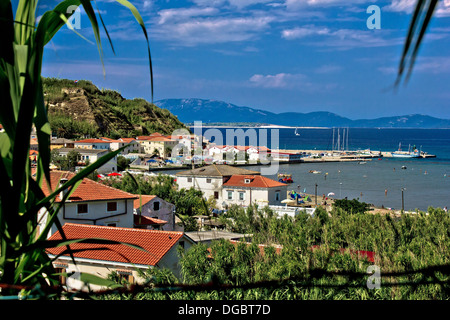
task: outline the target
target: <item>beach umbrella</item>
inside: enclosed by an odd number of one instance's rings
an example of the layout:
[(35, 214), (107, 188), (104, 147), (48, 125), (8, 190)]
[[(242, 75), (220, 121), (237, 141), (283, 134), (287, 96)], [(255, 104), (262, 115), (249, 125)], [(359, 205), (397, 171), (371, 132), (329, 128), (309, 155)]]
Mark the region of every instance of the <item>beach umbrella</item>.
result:
[(111, 172), (113, 173), (108, 174), (108, 176), (121, 176), (121, 174), (116, 172)]

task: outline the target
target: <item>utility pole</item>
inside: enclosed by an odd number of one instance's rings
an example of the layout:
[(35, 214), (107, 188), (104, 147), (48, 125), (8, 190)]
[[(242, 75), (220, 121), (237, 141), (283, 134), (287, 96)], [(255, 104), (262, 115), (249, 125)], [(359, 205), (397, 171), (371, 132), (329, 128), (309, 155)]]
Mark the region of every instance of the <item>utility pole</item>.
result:
[(402, 212), (404, 212), (404, 190), (406, 189), (402, 188), (401, 187), (402, 195)]
[(317, 207), (317, 186), (318, 186), (316, 182), (315, 187), (315, 204)]

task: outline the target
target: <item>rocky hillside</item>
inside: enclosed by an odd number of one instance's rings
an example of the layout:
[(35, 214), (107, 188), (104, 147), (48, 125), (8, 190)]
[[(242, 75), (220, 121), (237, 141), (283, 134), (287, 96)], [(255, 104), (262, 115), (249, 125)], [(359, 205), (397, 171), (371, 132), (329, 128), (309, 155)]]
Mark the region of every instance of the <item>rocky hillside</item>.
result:
[(53, 133), (59, 137), (70, 138), (77, 138), (87, 136), (94, 137), (104, 136), (113, 138), (122, 137), (130, 137), (158, 132), (165, 134), (170, 134), (176, 129), (186, 127), (170, 111), (160, 108), (143, 99), (126, 99), (117, 92), (110, 90), (100, 90), (91, 81), (81, 80), (77, 82), (65, 79), (45, 78), (43, 82), (44, 90), (44, 98), (48, 108), (49, 119)]

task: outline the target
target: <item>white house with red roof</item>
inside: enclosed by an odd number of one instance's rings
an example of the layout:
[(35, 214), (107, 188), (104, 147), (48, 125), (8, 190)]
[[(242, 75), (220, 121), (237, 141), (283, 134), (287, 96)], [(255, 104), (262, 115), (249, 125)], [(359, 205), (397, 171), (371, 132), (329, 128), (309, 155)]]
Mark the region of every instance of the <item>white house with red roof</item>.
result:
[[(66, 223), (62, 228), (66, 239), (101, 239), (113, 241), (117, 243), (78, 243), (70, 244), (70, 248), (74, 250), (73, 255), (76, 265), (69, 254), (64, 252), (65, 246), (47, 249), (50, 258), (57, 258), (52, 263), (59, 273), (71, 275), (60, 280), (66, 285), (67, 289), (82, 290), (87, 289), (79, 277), (80, 273), (92, 274), (106, 279), (113, 271), (130, 283), (142, 284), (144, 280), (140, 276), (138, 270), (144, 271), (150, 268), (166, 268), (172, 271), (176, 276), (180, 277), (180, 269), (177, 251), (179, 246), (187, 250), (196, 243), (182, 232), (177, 232), (128, 228)], [(48, 240), (62, 240), (61, 234), (58, 230)], [(99, 286), (91, 285), (89, 289), (96, 290), (106, 289)]]
[(94, 138), (89, 139), (79, 140), (74, 142), (74, 146), (75, 148), (86, 149), (106, 150), (110, 149), (110, 143), (111, 142), (100, 139)]
[[(75, 151), (79, 153), (79, 165), (83, 166), (87, 163), (91, 164), (97, 161), (97, 160), (111, 152), (109, 149), (96, 149), (74, 148), (60, 148), (56, 150), (58, 151), (59, 155), (67, 157), (68, 153), (72, 151)], [(115, 156), (96, 170), (100, 174), (115, 172), (117, 171), (117, 156)]]
[(203, 192), (205, 199), (211, 198), (215, 199), (219, 207), (223, 207), (223, 184), (234, 175), (239, 174), (243, 174), (256, 175), (261, 174), (257, 171), (248, 170), (243, 168), (226, 165), (214, 164), (189, 170), (178, 172), (176, 174), (178, 189), (188, 189), (193, 188)]
[(142, 195), (134, 201), (135, 227), (168, 231), (176, 231), (175, 216), (175, 205), (166, 201), (155, 195)]
[(233, 175), (222, 185), (222, 198), (225, 204), (228, 206), (235, 204), (242, 206), (248, 206), (254, 203), (258, 204), (259, 206), (272, 205), (282, 205), (281, 201), (285, 199), (287, 194), (287, 184), (282, 183), (260, 175)]
[(121, 153), (122, 154), (127, 154), (131, 152), (136, 153), (140, 153), (143, 151), (141, 145), (133, 138), (126, 138), (112, 139), (104, 137), (100, 139), (107, 142), (109, 142), (109, 148), (113, 151), (117, 150), (123, 147), (125, 147)]
[[(134, 202), (138, 196), (113, 188), (87, 178), (84, 178), (75, 190), (71, 193), (62, 206), (58, 213), (58, 217), (61, 224), (72, 223), (132, 228), (134, 225), (134, 214), (133, 216)], [(42, 185), (42, 190), (46, 196), (50, 195), (53, 191), (57, 190), (61, 184), (73, 178), (75, 174), (67, 171), (50, 171), (51, 185), (51, 189), (49, 189), (45, 180)], [(48, 212), (43, 208), (39, 213), (39, 224), (40, 230), (46, 224), (48, 217)], [(62, 191), (56, 198), (56, 203), (61, 202), (64, 196)], [(58, 229), (53, 225), (49, 235), (53, 234)]]
[(172, 137), (163, 135), (159, 133), (153, 133), (148, 136), (140, 136), (136, 137), (136, 141), (140, 144), (143, 149), (144, 153), (148, 154), (152, 154), (156, 153), (163, 158), (168, 157), (169, 151), (173, 149), (180, 142), (176, 139), (172, 139)]

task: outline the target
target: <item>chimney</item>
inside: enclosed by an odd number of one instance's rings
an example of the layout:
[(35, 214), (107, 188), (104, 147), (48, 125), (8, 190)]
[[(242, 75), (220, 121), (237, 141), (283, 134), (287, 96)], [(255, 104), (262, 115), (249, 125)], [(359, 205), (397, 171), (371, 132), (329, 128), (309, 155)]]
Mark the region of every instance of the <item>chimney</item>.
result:
[[(65, 189), (60, 192), (59, 196), (61, 200), (61, 202), (66, 194), (67, 194), (68, 190), (69, 189)], [(58, 188), (65, 184), (65, 183), (69, 181), (68, 180), (67, 178), (61, 178), (59, 183), (59, 187)]]

